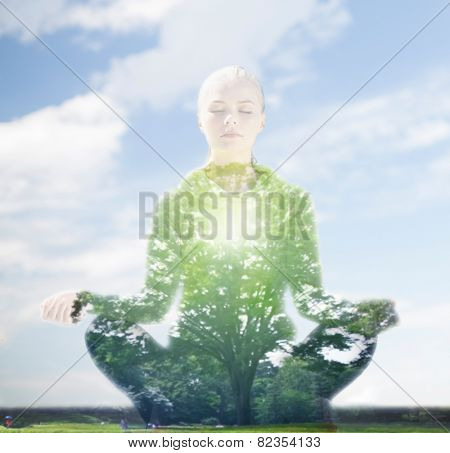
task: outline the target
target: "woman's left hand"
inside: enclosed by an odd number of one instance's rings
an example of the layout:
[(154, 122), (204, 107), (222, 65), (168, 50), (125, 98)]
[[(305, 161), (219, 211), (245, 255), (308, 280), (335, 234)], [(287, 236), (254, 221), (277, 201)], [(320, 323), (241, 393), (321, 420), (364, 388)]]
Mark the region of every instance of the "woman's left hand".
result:
[(357, 320), (351, 323), (348, 327), (351, 332), (360, 333), (366, 336), (373, 336), (397, 324), (399, 320), (398, 316), (394, 308), (394, 302), (388, 299), (370, 299), (361, 301), (357, 306)]

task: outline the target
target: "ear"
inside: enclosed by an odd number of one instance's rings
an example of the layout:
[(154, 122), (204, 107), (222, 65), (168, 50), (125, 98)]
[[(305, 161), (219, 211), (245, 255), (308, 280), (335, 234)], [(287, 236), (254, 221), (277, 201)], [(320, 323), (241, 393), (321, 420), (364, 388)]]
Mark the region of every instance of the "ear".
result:
[(198, 115), (197, 116), (197, 122), (199, 129), (203, 132), (202, 124)]
[(266, 119), (265, 114), (263, 111), (262, 117), (260, 129), (261, 130), (265, 127), (265, 123)]

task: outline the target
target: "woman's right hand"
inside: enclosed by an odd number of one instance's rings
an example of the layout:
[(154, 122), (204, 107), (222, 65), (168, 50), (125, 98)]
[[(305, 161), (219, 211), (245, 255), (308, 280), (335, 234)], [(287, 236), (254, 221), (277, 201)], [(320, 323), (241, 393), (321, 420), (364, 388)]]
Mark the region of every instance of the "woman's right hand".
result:
[[(70, 316), (74, 309), (74, 303), (77, 298), (77, 291), (63, 291), (45, 299), (41, 304), (41, 316), (43, 320), (50, 322), (69, 325), (74, 324), (74, 319)], [(82, 310), (78, 317), (78, 321), (85, 315), (86, 311)]]
[(387, 299), (366, 299), (357, 304), (358, 319), (349, 326), (351, 331), (354, 333), (361, 333), (367, 336), (377, 335), (388, 328), (398, 324), (399, 318), (397, 313), (394, 307), (395, 303), (391, 300)]

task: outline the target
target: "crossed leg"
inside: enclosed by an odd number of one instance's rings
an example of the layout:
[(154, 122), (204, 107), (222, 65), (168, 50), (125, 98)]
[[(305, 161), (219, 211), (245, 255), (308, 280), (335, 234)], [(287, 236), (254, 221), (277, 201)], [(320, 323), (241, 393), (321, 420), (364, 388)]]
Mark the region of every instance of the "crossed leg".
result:
[[(177, 412), (184, 410), (189, 412), (189, 408), (181, 408), (176, 401), (168, 401), (158, 383), (174, 381), (179, 378), (170, 375), (186, 354), (186, 344), (177, 337), (171, 337), (169, 347), (165, 348), (158, 343), (143, 329), (137, 325), (126, 325), (122, 320), (110, 320), (97, 316), (87, 329), (85, 337), (87, 347), (95, 364), (115, 385), (129, 397), (145, 422), (153, 421), (159, 423), (167, 420), (172, 408)], [(376, 338), (347, 333), (344, 329), (332, 329), (319, 326), (301, 343), (293, 346), (292, 355), (301, 359), (305, 370), (313, 374), (315, 394), (318, 410), (314, 417), (324, 421), (331, 421), (332, 417), (330, 401), (334, 396), (361, 374), (370, 362), (376, 346)]]
[(330, 402), (335, 395), (341, 391), (358, 377), (370, 363), (376, 347), (377, 336), (370, 337), (350, 333), (343, 328), (328, 328), (318, 325), (303, 342), (292, 347), (292, 355), (303, 360), (304, 369), (312, 373), (315, 384), (316, 398), (318, 409), (318, 418), (327, 421), (333, 421), (332, 408)]
[(176, 356), (176, 339), (170, 343), (170, 347), (165, 348), (157, 342), (141, 327), (137, 325), (128, 326), (120, 320), (111, 320), (97, 316), (89, 326), (85, 335), (85, 339), (88, 350), (96, 366), (123, 392), (129, 397), (140, 414), (146, 424), (150, 421), (159, 423), (170, 411), (173, 405), (164, 395), (158, 386), (152, 387), (148, 385), (149, 380), (161, 378), (167, 380), (170, 373), (172, 363)]

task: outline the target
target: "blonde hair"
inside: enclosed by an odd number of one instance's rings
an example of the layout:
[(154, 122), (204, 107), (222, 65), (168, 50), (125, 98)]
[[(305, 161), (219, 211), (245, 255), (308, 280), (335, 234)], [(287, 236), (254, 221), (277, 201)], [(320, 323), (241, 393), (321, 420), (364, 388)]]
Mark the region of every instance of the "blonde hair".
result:
[(258, 79), (244, 68), (237, 65), (231, 65), (219, 69), (211, 73), (203, 82), (200, 88), (197, 101), (197, 110), (199, 113), (207, 88), (211, 83), (219, 81), (231, 81), (237, 78), (243, 78), (253, 84), (256, 90), (257, 95), (261, 105), (262, 111), (263, 113), (265, 109), (265, 103), (263, 89)]

